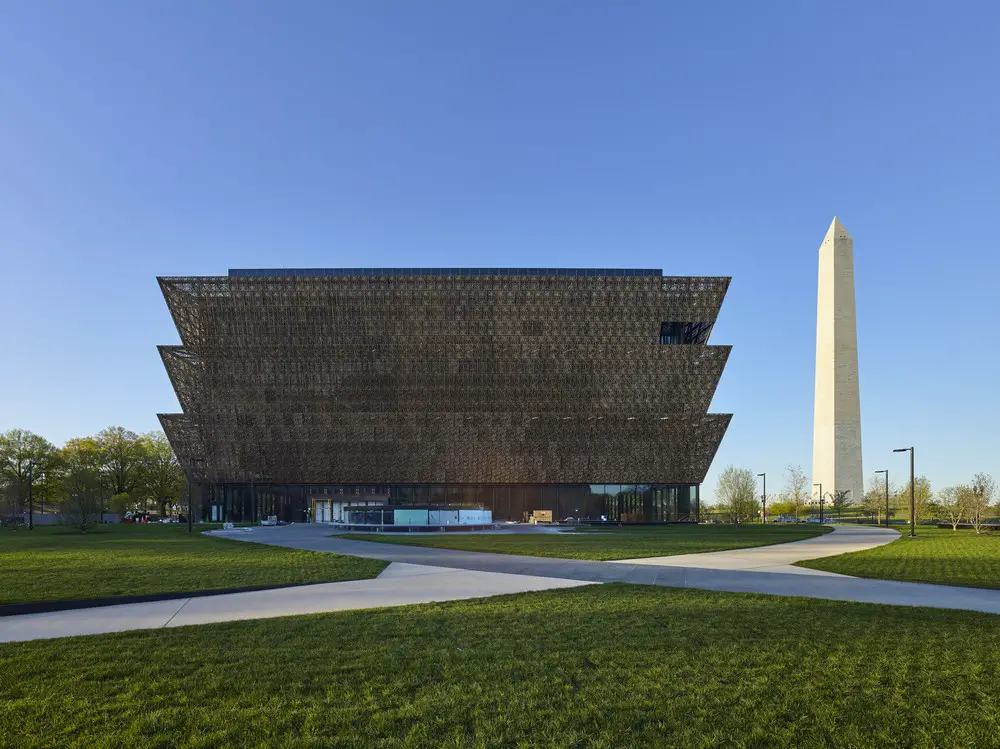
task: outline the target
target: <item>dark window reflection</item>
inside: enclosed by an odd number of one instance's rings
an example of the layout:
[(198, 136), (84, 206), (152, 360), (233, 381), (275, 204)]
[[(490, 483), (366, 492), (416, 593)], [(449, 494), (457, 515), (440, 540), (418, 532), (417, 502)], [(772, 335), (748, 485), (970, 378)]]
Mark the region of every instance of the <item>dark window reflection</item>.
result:
[(690, 522), (699, 519), (699, 485), (621, 484), (562, 485), (549, 484), (515, 485), (484, 484), (452, 485), (278, 485), (255, 484), (252, 495), (248, 485), (209, 485), (200, 488), (201, 519), (206, 521), (247, 523), (274, 516), (286, 522), (327, 522), (348, 520), (345, 508), (360, 506), (374, 508), (357, 511), (373, 517), (394, 507), (419, 505), (482, 507), (490, 510), (495, 521), (522, 521), (527, 511), (551, 510), (554, 519), (622, 523)]

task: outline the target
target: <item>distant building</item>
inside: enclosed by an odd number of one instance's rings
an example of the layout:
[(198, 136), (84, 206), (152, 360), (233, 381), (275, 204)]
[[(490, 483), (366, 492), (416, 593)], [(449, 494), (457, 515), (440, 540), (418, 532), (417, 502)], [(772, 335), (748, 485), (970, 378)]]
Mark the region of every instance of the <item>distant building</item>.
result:
[(159, 349), (183, 412), (159, 417), (180, 461), (191, 466), (202, 491), (204, 519), (246, 521), (273, 515), (291, 521), (344, 519), (347, 507), (474, 506), (491, 510), (495, 519), (521, 520), (526, 512), (551, 509), (555, 517), (615, 521), (690, 521), (699, 517), (699, 489), (732, 416), (707, 412), (731, 347), (707, 344), (730, 279), (666, 277), (658, 269), (311, 269), (303, 270), (231, 270), (226, 277), (160, 277), (159, 282), (183, 344)]
[[(813, 484), (821, 484), (825, 503), (830, 504), (835, 491), (849, 491), (854, 502), (860, 502), (864, 497), (863, 475), (853, 250), (853, 240), (839, 220), (835, 217), (819, 249), (819, 278), (818, 282), (813, 461)], [(818, 505), (820, 486), (813, 486), (812, 502)]]

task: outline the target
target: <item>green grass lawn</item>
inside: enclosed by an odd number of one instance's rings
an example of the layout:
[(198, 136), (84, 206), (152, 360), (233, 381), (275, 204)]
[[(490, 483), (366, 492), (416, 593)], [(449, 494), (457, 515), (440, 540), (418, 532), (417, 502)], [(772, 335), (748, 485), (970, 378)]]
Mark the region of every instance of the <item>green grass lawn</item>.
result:
[(625, 585), (604, 585), (449, 603), (0, 645), (0, 743), (13, 747), (211, 747), (234, 746), (343, 747), (886, 747), (1000, 747), (1000, 618), (983, 614)]
[(903, 535), (892, 543), (869, 550), (801, 562), (799, 566), (861, 577), (991, 588), (1000, 588), (1000, 533), (985, 533), (978, 535), (972, 530), (956, 530), (918, 526), (916, 539), (907, 537), (908, 529), (898, 528)]
[(829, 528), (801, 525), (777, 526), (747, 525), (739, 527), (724, 525), (669, 525), (658, 526), (582, 528), (564, 533), (521, 533), (470, 535), (442, 534), (413, 535), (396, 534), (341, 534), (340, 538), (426, 547), (534, 556), (594, 560), (611, 560), (674, 555), (735, 549), (781, 543), (806, 539), (828, 532)]
[(188, 533), (186, 526), (153, 524), (145, 525), (107, 525), (87, 534), (56, 527), (0, 531), (0, 604), (19, 603), (217, 589), (237, 587), (348, 580), (375, 577), (386, 566), (384, 562), (318, 552), (299, 551)]

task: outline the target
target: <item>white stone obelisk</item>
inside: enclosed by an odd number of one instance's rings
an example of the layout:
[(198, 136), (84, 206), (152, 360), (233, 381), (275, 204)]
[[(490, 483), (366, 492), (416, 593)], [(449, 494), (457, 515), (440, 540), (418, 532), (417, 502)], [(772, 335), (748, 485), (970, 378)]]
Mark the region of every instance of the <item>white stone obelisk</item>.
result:
[[(849, 490), (853, 503), (861, 503), (864, 495), (854, 274), (853, 240), (839, 220), (835, 216), (819, 249), (813, 460), (812, 482), (821, 485), (826, 504), (830, 505), (834, 491)], [(812, 487), (813, 503), (819, 503), (819, 487)]]

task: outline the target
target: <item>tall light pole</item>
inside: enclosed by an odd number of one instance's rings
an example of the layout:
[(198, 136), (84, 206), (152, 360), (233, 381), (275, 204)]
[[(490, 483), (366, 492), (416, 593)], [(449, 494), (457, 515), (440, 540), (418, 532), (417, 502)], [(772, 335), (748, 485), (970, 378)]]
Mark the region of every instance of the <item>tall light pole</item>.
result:
[(813, 486), (814, 488), (818, 486), (819, 488), (820, 517), (820, 521), (822, 525), (824, 519), (823, 514), (823, 510), (824, 498), (823, 494), (822, 483), (814, 483)]
[(761, 510), (762, 523), (766, 524), (766, 473), (762, 473), (757, 475), (757, 476), (762, 478), (762, 512)]
[(194, 466), (195, 462), (203, 463), (203, 459), (199, 458), (189, 457), (187, 469), (188, 489), (188, 531), (193, 532), (193, 519), (192, 521), (193, 507), (194, 479)]
[(876, 474), (884, 474), (885, 478), (885, 522), (887, 529), (889, 526), (889, 485), (888, 472), (887, 468), (882, 470), (875, 471)]
[(915, 477), (914, 447), (893, 449), (893, 453), (910, 452), (910, 538), (915, 537)]
[(33, 461), (28, 461), (27, 467), (28, 471), (28, 500), (29, 530), (33, 530), (33, 471), (35, 467), (40, 465), (40, 463)]

